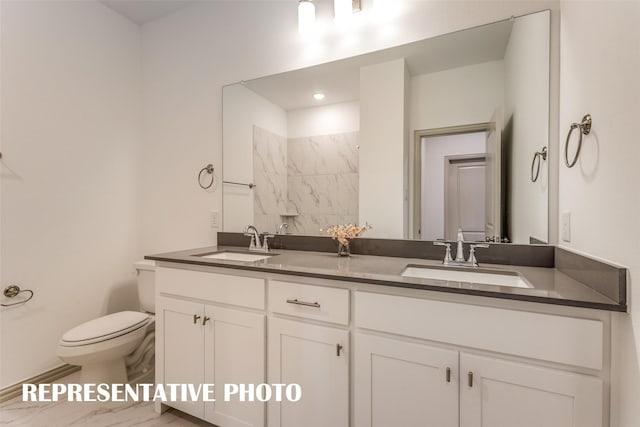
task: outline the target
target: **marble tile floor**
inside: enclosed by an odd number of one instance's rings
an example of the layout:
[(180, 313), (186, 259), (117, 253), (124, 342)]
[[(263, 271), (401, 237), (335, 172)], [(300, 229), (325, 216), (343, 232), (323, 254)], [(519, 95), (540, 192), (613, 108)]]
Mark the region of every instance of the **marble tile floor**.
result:
[[(168, 426), (174, 427), (207, 426), (212, 427), (213, 425), (172, 409), (160, 415), (154, 412), (154, 404), (150, 402), (70, 402), (63, 400), (56, 402), (23, 402), (21, 396), (0, 404), (0, 426), (43, 427), (88, 426), (95, 427), (120, 426), (139, 426), (143, 427)], [(70, 383), (77, 382), (78, 371), (64, 378), (59, 382)]]

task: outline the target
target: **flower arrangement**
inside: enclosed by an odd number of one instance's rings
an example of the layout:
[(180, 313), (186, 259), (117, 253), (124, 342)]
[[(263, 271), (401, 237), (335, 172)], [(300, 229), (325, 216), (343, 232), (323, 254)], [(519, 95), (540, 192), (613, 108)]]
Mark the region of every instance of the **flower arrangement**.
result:
[(359, 237), (373, 227), (367, 223), (365, 225), (359, 226), (352, 224), (344, 224), (332, 226), (325, 230), (319, 230), (322, 231), (326, 231), (326, 233), (339, 242), (339, 255), (344, 256), (349, 256), (349, 242), (351, 239)]

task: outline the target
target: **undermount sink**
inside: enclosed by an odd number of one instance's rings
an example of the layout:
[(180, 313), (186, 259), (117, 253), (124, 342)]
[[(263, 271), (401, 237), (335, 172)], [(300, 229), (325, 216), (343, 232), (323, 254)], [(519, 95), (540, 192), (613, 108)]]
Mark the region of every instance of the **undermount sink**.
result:
[(268, 258), (272, 256), (271, 254), (256, 254), (233, 252), (218, 252), (209, 254), (197, 255), (203, 258), (215, 259), (232, 261), (245, 262), (251, 262), (263, 260)]
[(487, 272), (487, 270), (474, 271), (472, 270), (464, 270), (447, 267), (434, 267), (410, 265), (405, 268), (402, 274), (403, 277), (408, 277), (447, 281), (450, 282), (459, 282), (522, 288), (529, 288), (532, 286), (522, 278), (518, 273), (506, 271), (502, 272)]

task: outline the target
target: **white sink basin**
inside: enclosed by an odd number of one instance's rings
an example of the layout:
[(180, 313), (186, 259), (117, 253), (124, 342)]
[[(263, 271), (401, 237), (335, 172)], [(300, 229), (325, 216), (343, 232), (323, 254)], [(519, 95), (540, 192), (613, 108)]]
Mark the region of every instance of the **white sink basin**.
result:
[(476, 271), (468, 271), (453, 269), (408, 266), (402, 273), (402, 277), (408, 277), (421, 278), (454, 282), (476, 283), (477, 284), (512, 287), (525, 288), (532, 287), (516, 273), (507, 272), (503, 273), (491, 273)]
[(202, 258), (216, 259), (223, 260), (245, 262), (251, 262), (263, 260), (268, 258), (273, 255), (261, 254), (250, 254), (246, 253), (226, 252), (219, 252), (215, 253), (206, 255), (201, 255)]

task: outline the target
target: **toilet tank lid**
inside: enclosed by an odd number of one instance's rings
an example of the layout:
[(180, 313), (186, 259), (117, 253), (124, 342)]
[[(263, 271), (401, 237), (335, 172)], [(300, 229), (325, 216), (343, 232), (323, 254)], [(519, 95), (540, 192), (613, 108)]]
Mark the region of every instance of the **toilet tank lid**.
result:
[(84, 342), (88, 340), (103, 340), (118, 336), (136, 329), (145, 324), (150, 317), (146, 314), (141, 312), (129, 311), (122, 311), (91, 320), (80, 325), (70, 330), (63, 335), (62, 342), (71, 343), (77, 343)]
[(155, 261), (151, 260), (142, 260), (134, 263), (134, 267), (138, 270), (142, 270), (155, 271), (156, 265)]

